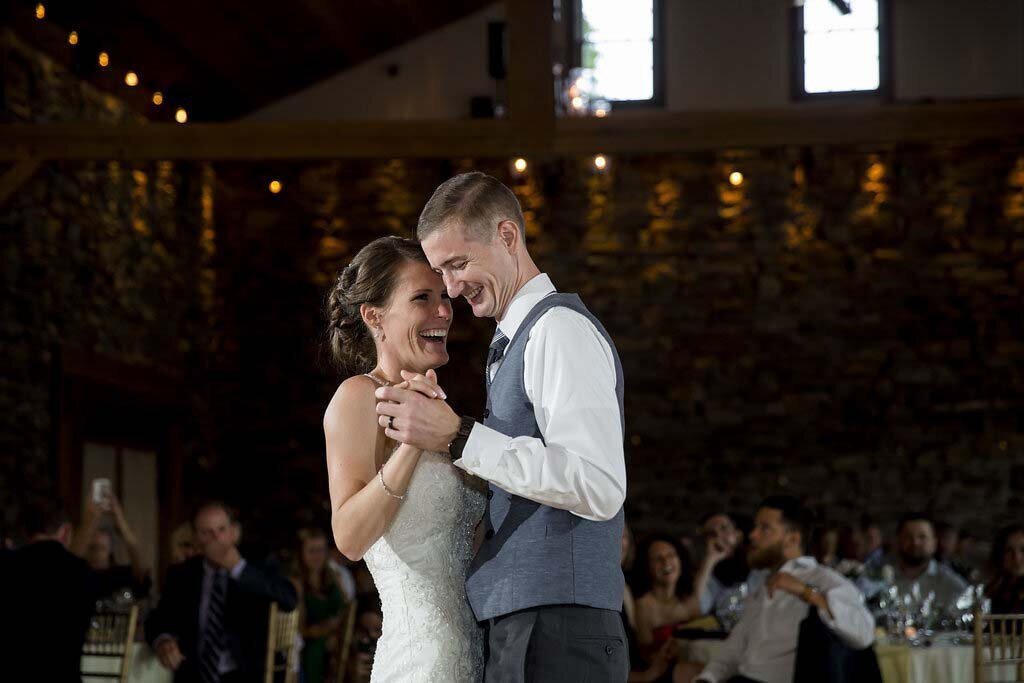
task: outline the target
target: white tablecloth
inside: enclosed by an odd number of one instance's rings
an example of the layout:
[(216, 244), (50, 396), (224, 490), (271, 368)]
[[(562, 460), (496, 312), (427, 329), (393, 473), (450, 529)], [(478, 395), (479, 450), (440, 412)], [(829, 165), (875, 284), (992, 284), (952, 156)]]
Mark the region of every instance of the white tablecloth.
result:
[[(875, 648), (884, 683), (974, 683), (973, 666), (974, 649), (972, 645), (939, 645), (931, 647), (911, 647), (907, 645), (893, 645), (878, 643)], [(709, 661), (723, 641), (719, 640), (680, 641), (680, 655), (688, 661), (704, 663)], [(989, 670), (987, 675), (992, 681), (1013, 680), (1011, 668), (996, 667)]]
[[(136, 643), (132, 649), (131, 661), (128, 680), (132, 683), (173, 683), (173, 673), (162, 666), (152, 649), (145, 643)], [(120, 659), (83, 655), (82, 660), (82, 671), (116, 673), (120, 671)], [(113, 679), (83, 675), (82, 679), (83, 683), (109, 683)]]

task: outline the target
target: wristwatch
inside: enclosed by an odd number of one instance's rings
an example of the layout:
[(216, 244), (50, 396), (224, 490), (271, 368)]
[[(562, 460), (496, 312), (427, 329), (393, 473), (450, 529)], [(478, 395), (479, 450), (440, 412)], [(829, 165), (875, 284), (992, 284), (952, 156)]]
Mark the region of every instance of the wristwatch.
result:
[(477, 424), (476, 420), (469, 416), (461, 416), (459, 428), (455, 436), (448, 446), (448, 451), (452, 459), (456, 460), (461, 458), (463, 450), (467, 442), (474, 425)]
[(812, 584), (806, 583), (804, 588), (801, 593), (801, 599), (805, 602), (809, 604), (813, 598), (814, 594), (821, 592)]

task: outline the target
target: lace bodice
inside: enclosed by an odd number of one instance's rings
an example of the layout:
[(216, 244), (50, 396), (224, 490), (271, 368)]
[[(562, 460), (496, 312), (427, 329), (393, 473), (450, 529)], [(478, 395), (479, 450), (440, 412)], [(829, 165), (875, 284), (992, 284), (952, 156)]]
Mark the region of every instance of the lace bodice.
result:
[(468, 604), (465, 588), (466, 573), (472, 557), (472, 537), (485, 508), (485, 485), (452, 465), (448, 455), (426, 452), (421, 456), (397, 515), (382, 537), (369, 549), (364, 558), (380, 594), (383, 612), (383, 634), (377, 645), (371, 682), (427, 682), (477, 683), (483, 678), (483, 654), (482, 633)]

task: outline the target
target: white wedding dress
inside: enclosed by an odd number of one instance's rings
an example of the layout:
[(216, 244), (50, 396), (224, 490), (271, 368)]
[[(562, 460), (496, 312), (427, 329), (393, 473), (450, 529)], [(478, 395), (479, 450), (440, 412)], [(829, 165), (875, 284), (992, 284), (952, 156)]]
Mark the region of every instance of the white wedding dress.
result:
[(465, 585), (466, 574), (472, 557), (472, 541), (475, 528), (485, 509), (485, 485), (452, 465), (450, 457), (444, 454), (423, 452), (397, 515), (382, 537), (369, 549), (364, 558), (376, 584), (382, 602), (383, 620), (382, 636), (378, 642), (372, 670), (371, 683), (413, 682), (434, 683), (480, 683), (484, 671), (482, 629), (478, 626), (467, 600)]

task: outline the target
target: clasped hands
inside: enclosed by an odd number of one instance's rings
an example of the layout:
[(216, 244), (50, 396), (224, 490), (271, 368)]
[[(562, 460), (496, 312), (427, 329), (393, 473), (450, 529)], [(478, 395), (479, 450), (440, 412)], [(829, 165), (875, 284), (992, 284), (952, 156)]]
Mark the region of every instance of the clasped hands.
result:
[(461, 419), (446, 402), (446, 394), (438, 384), (436, 373), (431, 369), (424, 374), (402, 371), (403, 382), (397, 385), (380, 387), (376, 390), (378, 423), (385, 429), (385, 435), (393, 440), (424, 450), (447, 453), (449, 445), (457, 434)]

